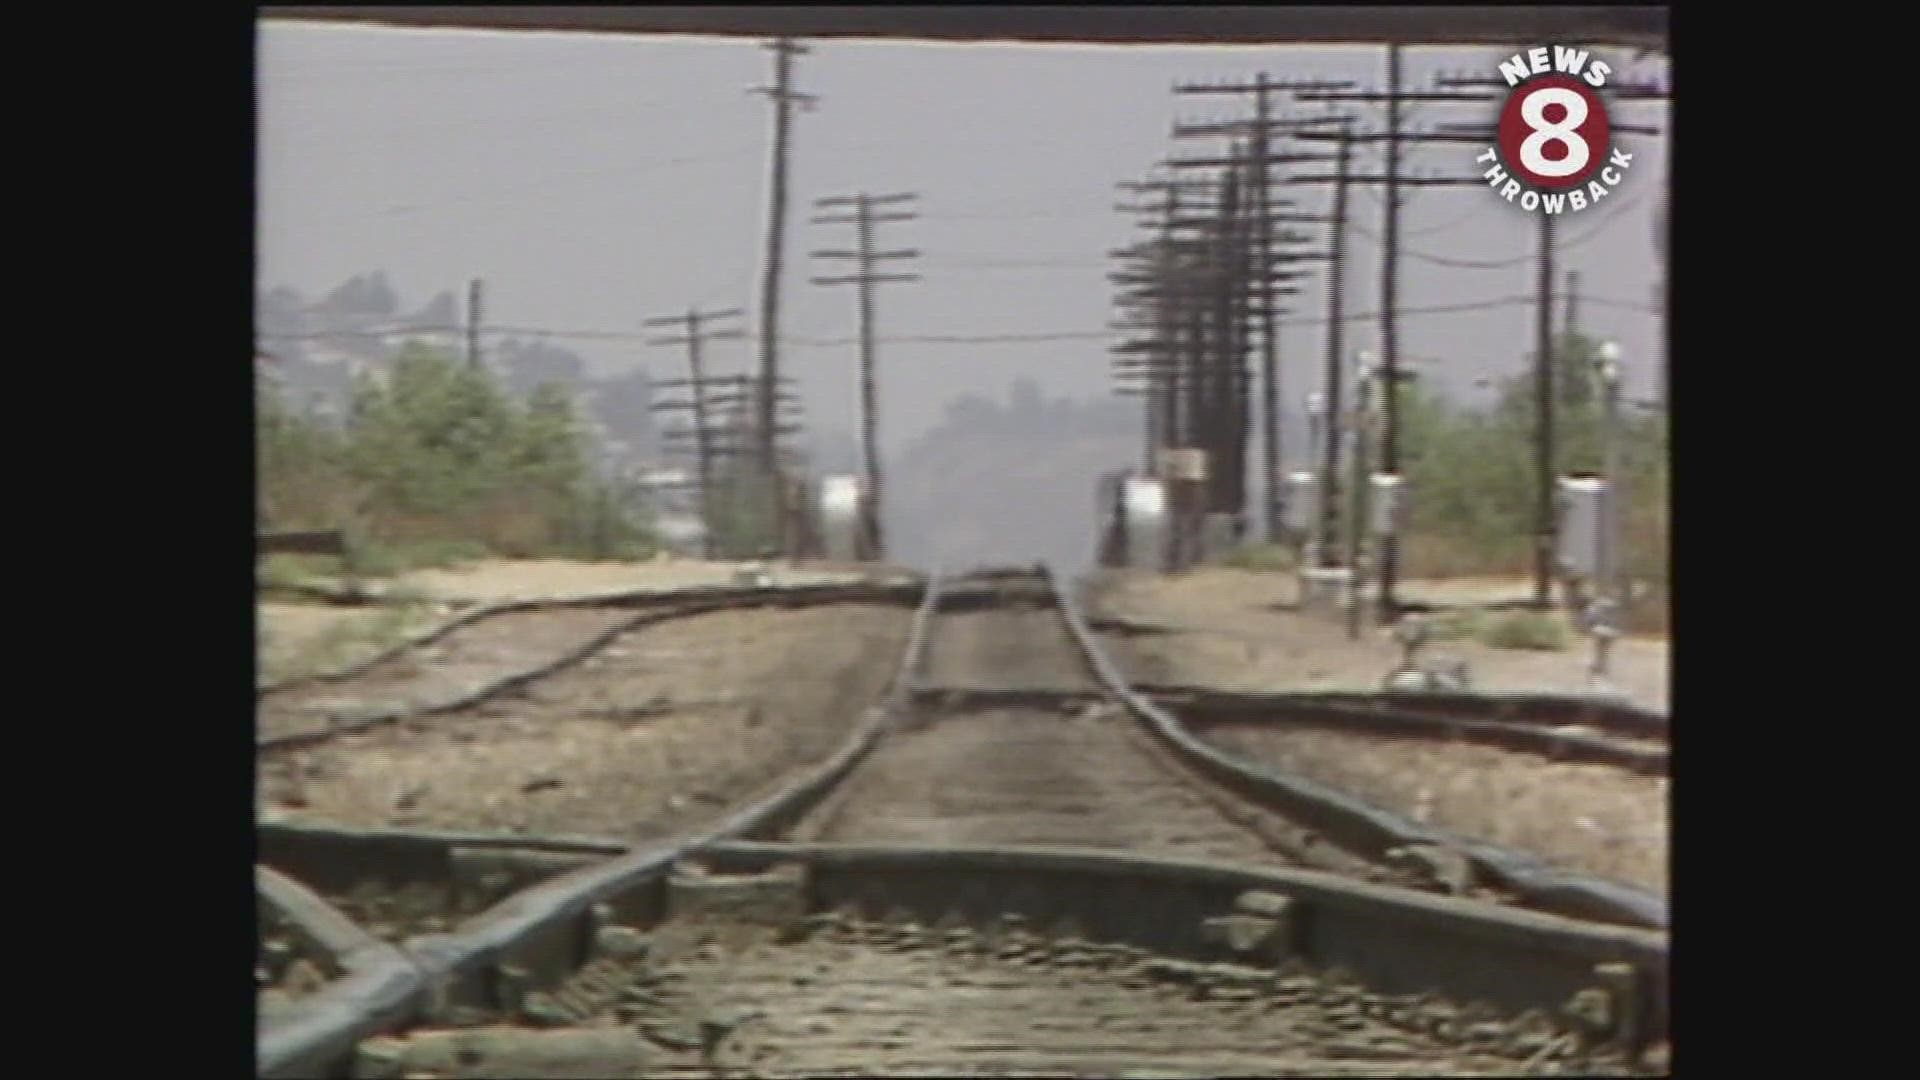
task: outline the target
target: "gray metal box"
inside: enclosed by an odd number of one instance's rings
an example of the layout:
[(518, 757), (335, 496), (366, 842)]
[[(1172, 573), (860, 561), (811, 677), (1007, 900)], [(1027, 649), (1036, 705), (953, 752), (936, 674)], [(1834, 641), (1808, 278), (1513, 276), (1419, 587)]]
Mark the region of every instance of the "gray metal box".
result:
[(1374, 536), (1395, 536), (1404, 532), (1407, 518), (1406, 495), (1403, 478), (1395, 474), (1375, 473), (1370, 477), (1370, 527)]
[(1165, 485), (1159, 479), (1148, 477), (1129, 477), (1122, 484), (1122, 505), (1127, 539), (1126, 564), (1132, 567), (1159, 570), (1165, 555), (1167, 522)]
[(1291, 473), (1286, 479), (1286, 497), (1284, 525), (1287, 529), (1303, 534), (1311, 530), (1318, 511), (1319, 495), (1318, 479), (1314, 473), (1302, 470)]
[(1596, 477), (1562, 477), (1558, 484), (1557, 561), (1562, 572), (1587, 577), (1596, 576), (1599, 570), (1600, 531), (1606, 481)]
[(850, 562), (859, 560), (858, 536), (863, 493), (860, 478), (850, 475), (831, 475), (820, 478), (819, 521), (826, 557), (834, 561)]

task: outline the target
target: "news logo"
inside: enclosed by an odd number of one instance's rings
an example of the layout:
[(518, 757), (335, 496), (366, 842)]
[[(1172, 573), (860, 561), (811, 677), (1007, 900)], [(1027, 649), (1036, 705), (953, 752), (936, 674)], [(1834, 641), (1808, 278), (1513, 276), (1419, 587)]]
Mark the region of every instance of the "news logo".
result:
[(1526, 210), (1554, 215), (1579, 212), (1604, 201), (1621, 182), (1633, 156), (1613, 147), (1608, 108), (1599, 93), (1615, 69), (1586, 50), (1556, 46), (1534, 48), (1500, 63), (1499, 74), (1510, 90), (1498, 117), (1496, 141), (1474, 159), (1486, 168), (1482, 175), (1501, 198)]

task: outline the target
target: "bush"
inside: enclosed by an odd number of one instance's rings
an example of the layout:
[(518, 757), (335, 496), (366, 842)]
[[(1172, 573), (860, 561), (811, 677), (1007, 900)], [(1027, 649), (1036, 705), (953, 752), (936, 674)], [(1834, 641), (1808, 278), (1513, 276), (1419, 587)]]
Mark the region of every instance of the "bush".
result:
[(443, 352), (410, 343), (384, 380), (363, 378), (356, 388), (350, 418), (340, 430), (288, 411), (269, 396), (258, 407), (259, 522), (269, 528), (342, 527), (350, 550), (342, 568), (350, 574), (380, 576), (488, 556), (584, 555), (597, 558), (650, 554), (653, 544), (634, 493), (595, 479), (588, 465), (592, 450), (563, 389), (539, 386), (523, 405), (503, 392), (487, 372), (470, 368)]
[(1571, 635), (1564, 621), (1554, 615), (1531, 611), (1515, 611), (1485, 620), (1480, 626), (1479, 638), (1482, 643), (1494, 648), (1551, 651), (1563, 651), (1571, 644)]
[(1532, 556), (1531, 538), (1526, 536), (1503, 537), (1476, 543), (1461, 535), (1422, 533), (1403, 538), (1400, 544), (1399, 577), (1407, 579), (1439, 579), (1460, 577), (1515, 576), (1530, 573)]
[[(1527, 373), (1506, 381), (1491, 408), (1462, 409), (1414, 385), (1397, 388), (1403, 470), (1408, 482), (1411, 516), (1401, 544), (1401, 573), (1408, 578), (1530, 574), (1533, 563), (1538, 494), (1535, 467), (1535, 401), (1530, 361)], [(1622, 532), (1628, 577), (1663, 588), (1667, 573), (1668, 447), (1664, 419), (1630, 413), (1621, 420), (1621, 456), (1626, 502)], [(1604, 415), (1589, 361), (1599, 342), (1573, 333), (1557, 341), (1556, 470), (1562, 474), (1599, 470), (1603, 459)]]

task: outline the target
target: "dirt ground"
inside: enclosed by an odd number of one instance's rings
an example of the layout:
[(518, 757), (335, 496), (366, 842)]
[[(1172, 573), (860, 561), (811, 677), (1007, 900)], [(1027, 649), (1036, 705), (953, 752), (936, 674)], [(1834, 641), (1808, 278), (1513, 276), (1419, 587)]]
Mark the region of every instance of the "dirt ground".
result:
[(625, 608), (586, 606), (570, 608), (506, 612), (469, 623), (426, 645), (408, 650), (348, 680), (292, 686), (262, 696), (257, 711), (258, 732), (269, 737), (327, 725), (327, 713), (355, 713), (381, 708), (418, 708), (456, 697), (475, 688), (553, 662), (586, 646), (593, 638), (637, 617), (639, 613)]
[[(1375, 690), (1403, 656), (1387, 629), (1364, 624), (1359, 640), (1349, 639), (1343, 614), (1298, 612), (1294, 575), (1207, 568), (1176, 576), (1104, 573), (1096, 577), (1087, 613), (1094, 618), (1117, 618), (1174, 632), (1130, 635), (1102, 632), (1104, 646), (1135, 683), (1194, 684), (1237, 690)], [(1468, 662), (1474, 689), (1484, 692), (1586, 692), (1592, 646), (1578, 637), (1568, 649), (1556, 652), (1498, 649), (1468, 640), (1436, 642), (1421, 651), (1426, 664), (1456, 658)], [(1610, 662), (1613, 683), (1637, 703), (1664, 713), (1669, 707), (1670, 650), (1664, 638), (1624, 638), (1614, 645)], [(1525, 595), (1522, 585), (1496, 581), (1407, 584), (1407, 597), (1477, 603)]]
[(270, 601), (257, 604), (257, 651), (258, 679), (263, 683), (329, 670), (367, 659), (412, 633), (420, 632), (452, 613), (452, 609), (421, 605), (401, 607), (355, 606)]
[(1379, 806), (1463, 835), (1536, 854), (1552, 862), (1665, 894), (1668, 886), (1668, 778), (1640, 775), (1606, 765), (1558, 762), (1531, 754), (1459, 742), (1378, 735), (1305, 726), (1237, 723), (1208, 726), (1202, 737), (1228, 752), (1336, 787)]
[(257, 603), (259, 681), (263, 684), (335, 670), (369, 658), (475, 604), (532, 598), (564, 598), (630, 590), (661, 590), (733, 583), (741, 571), (764, 568), (774, 583), (811, 583), (899, 577), (906, 573), (897, 568), (816, 563), (799, 566), (694, 560), (664, 557), (644, 562), (590, 563), (561, 560), (483, 560), (451, 568), (408, 572), (381, 583), (382, 589), (407, 601), (356, 606), (274, 600)]
[(318, 748), (267, 755), (262, 764), (263, 814), (361, 826), (415, 827), (582, 834), (639, 839), (668, 835), (701, 824), (762, 794), (800, 765), (823, 759), (839, 745), (867, 706), (877, 701), (899, 665), (912, 615), (905, 607), (838, 605), (810, 609), (722, 611), (637, 628), (577, 665), (477, 707), (346, 736)]
[(661, 589), (730, 583), (739, 571), (764, 565), (773, 582), (791, 584), (838, 581), (861, 577), (863, 573), (831, 568), (800, 568), (773, 563), (767, 564), (662, 558), (643, 562), (584, 563), (565, 560), (484, 560), (448, 569), (414, 571), (395, 578), (393, 586), (438, 600), (485, 602), (514, 598), (585, 595), (630, 589)]

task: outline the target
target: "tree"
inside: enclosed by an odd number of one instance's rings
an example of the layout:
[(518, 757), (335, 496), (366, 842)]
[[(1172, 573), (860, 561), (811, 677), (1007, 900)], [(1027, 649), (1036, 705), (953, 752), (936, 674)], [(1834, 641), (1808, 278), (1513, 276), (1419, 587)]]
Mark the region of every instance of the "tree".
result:
[(340, 432), (288, 409), (273, 395), (266, 395), (256, 412), (262, 521), (302, 527), (351, 526), (378, 541), (405, 543), (459, 541), (479, 544), (505, 555), (642, 553), (651, 547), (635, 493), (591, 473), (593, 450), (569, 392), (559, 384), (537, 386), (523, 406), (504, 393), (489, 372), (471, 368), (447, 351), (413, 341), (403, 348), (384, 377), (362, 375), (354, 386), (349, 420)]

